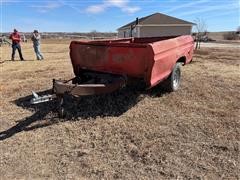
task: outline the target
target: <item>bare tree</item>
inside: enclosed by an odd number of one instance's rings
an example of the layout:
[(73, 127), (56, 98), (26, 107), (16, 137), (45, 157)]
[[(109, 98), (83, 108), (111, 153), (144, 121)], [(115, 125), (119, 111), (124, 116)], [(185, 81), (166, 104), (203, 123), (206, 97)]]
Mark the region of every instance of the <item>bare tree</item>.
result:
[(198, 18), (194, 21), (196, 24), (195, 28), (196, 34), (195, 38), (196, 42), (196, 46), (195, 49), (200, 49), (200, 44), (203, 39), (203, 37), (207, 35), (207, 23), (206, 25), (205, 20)]

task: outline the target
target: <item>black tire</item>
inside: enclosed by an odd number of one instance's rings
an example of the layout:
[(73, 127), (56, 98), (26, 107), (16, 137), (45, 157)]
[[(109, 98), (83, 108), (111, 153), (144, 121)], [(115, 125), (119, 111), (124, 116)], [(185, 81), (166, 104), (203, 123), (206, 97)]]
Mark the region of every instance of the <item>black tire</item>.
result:
[(180, 63), (176, 63), (173, 69), (173, 70), (169, 76), (166, 80), (164, 85), (166, 90), (170, 92), (177, 91), (180, 85), (181, 77), (181, 68), (182, 64)]

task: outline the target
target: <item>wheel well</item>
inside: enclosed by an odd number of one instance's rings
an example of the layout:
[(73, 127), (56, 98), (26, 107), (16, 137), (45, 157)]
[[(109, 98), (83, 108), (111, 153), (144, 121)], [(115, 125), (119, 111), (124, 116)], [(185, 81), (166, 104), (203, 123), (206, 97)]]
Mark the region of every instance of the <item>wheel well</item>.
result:
[(179, 58), (176, 63), (180, 63), (179, 62), (183, 63), (184, 66), (186, 63), (186, 57), (184, 56), (180, 58)]

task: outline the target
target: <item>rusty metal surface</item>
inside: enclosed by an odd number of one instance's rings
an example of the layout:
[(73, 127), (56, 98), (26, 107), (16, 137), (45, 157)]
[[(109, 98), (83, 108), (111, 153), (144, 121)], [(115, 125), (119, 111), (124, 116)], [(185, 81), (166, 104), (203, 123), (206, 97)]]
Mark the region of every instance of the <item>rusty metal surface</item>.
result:
[(94, 95), (109, 93), (110, 93), (119, 89), (125, 86), (126, 82), (126, 79), (122, 77), (117, 80), (111, 83), (107, 84), (74, 84), (64, 81), (59, 80), (55, 80), (53, 83), (53, 87), (54, 93), (56, 93), (58, 95), (66, 94), (70, 94), (74, 96)]

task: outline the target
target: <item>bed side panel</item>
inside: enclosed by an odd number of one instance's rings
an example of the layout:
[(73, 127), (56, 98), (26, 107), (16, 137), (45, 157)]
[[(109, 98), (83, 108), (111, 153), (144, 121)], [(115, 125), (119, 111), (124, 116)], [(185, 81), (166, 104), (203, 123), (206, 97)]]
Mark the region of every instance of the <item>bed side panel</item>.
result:
[(159, 42), (153, 43), (152, 46), (154, 57), (152, 68), (149, 77), (148, 82), (149, 80), (148, 84), (152, 87), (156, 85), (160, 82), (165, 79), (169, 76), (177, 61), (179, 59), (182, 57), (186, 57), (186, 63), (187, 63), (192, 59), (193, 49), (193, 40), (191, 36), (181, 36), (179, 37)]

